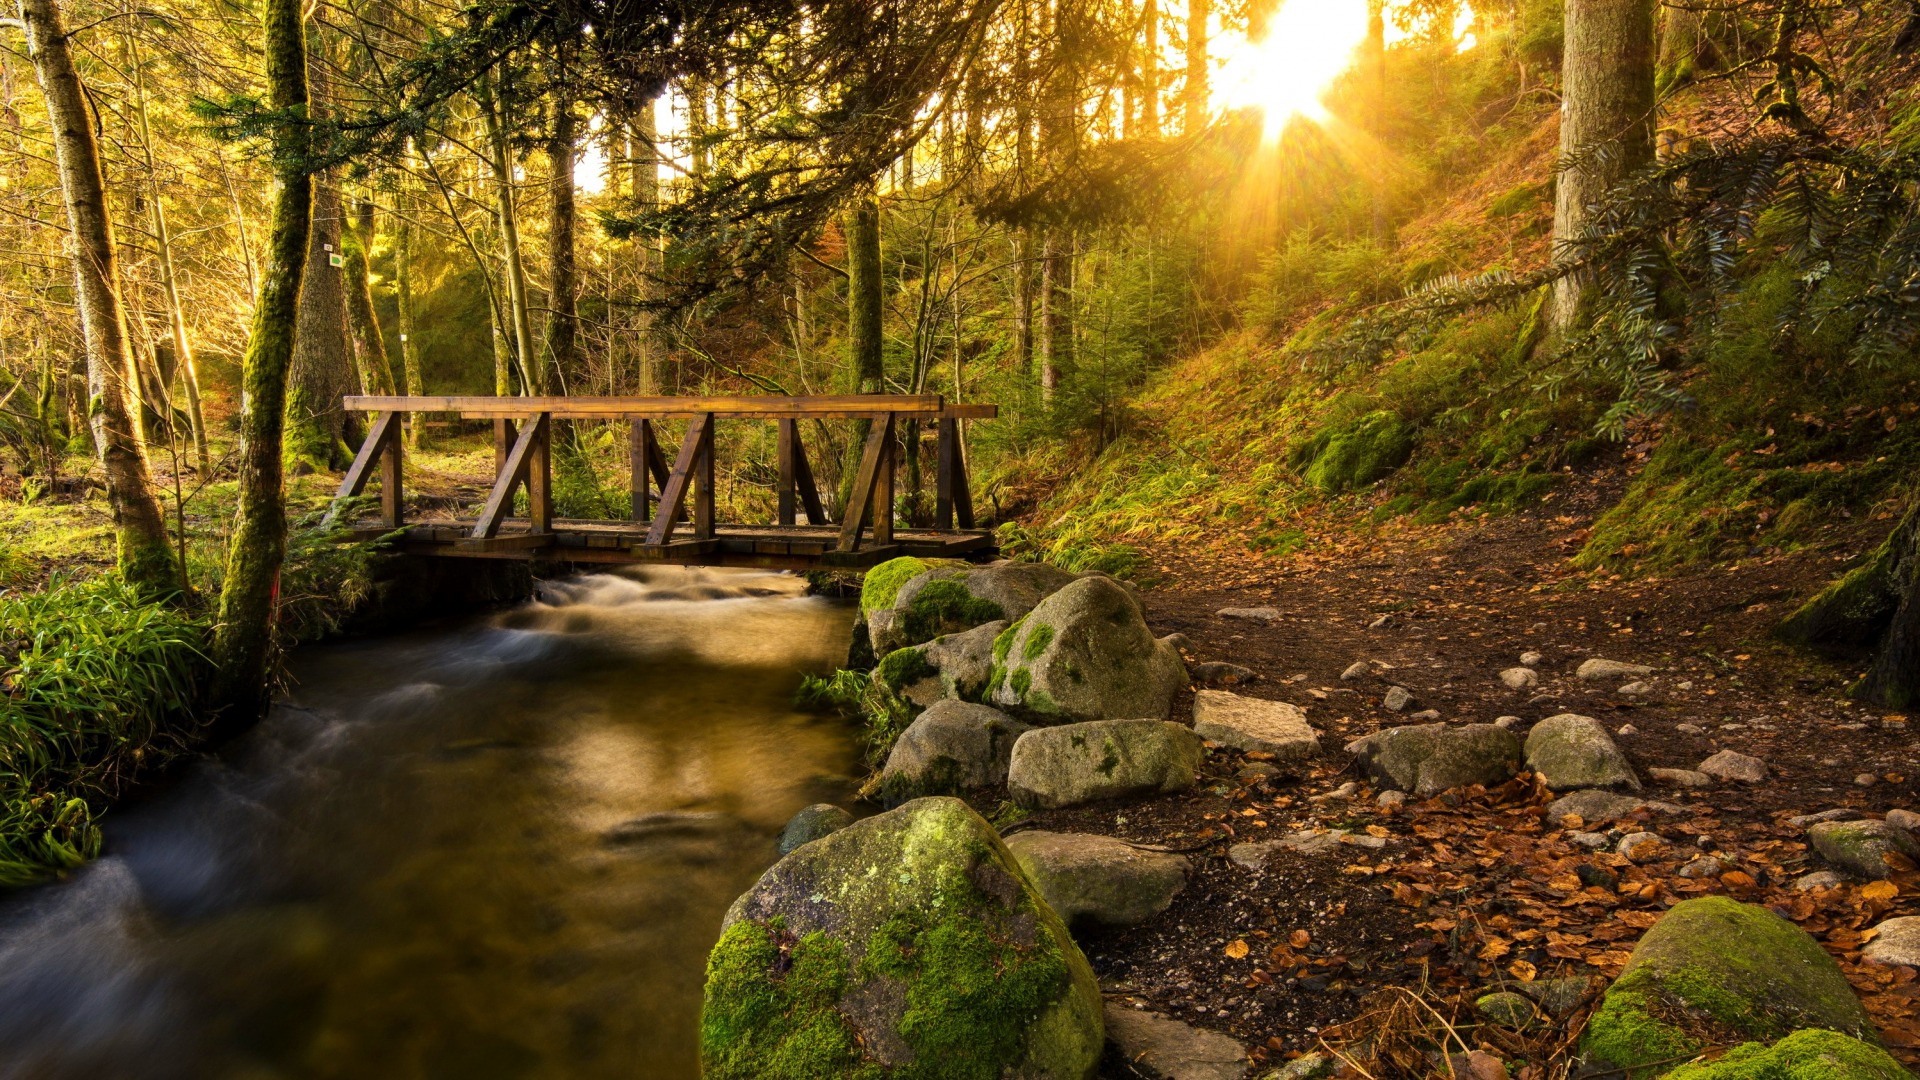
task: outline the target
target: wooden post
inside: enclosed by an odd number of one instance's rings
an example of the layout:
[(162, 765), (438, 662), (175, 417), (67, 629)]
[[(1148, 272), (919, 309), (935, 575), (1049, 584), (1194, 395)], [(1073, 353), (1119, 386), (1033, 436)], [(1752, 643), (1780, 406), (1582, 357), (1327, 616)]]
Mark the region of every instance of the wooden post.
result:
[(383, 524), (390, 530), (399, 529), (403, 522), (403, 449), (405, 442), (403, 435), (404, 413), (385, 413), (381, 419), (392, 421), (385, 425), (385, 446), (382, 458), (382, 489), (381, 500)]
[(879, 529), (874, 511), (882, 472), (887, 474), (888, 521), (887, 536), (891, 540), (891, 463), (888, 449), (893, 437), (893, 417), (890, 413), (872, 424), (864, 447), (838, 540), (837, 551), (851, 552), (859, 550), (861, 533), (870, 519), (876, 521), (875, 538), (879, 539)]
[(527, 484), (529, 496), (530, 532), (538, 534), (552, 532), (551, 437), (551, 414), (539, 413), (534, 421), (536, 432), (527, 474)]
[(941, 531), (953, 529), (955, 476), (958, 462), (958, 420), (943, 415), (937, 422), (938, 441), (936, 463), (936, 503), (935, 526)]
[(715, 418), (709, 413), (703, 415), (698, 421), (703, 430), (696, 468), (696, 493), (694, 515), (694, 539), (709, 540), (715, 537)]
[[(714, 419), (712, 413), (702, 413), (691, 421), (681, 448), (662, 488), (658, 512), (650, 525), (645, 544), (656, 547), (665, 545), (671, 536), (674, 525), (683, 515), (689, 487), (701, 469), (699, 460), (704, 446), (710, 457), (712, 430)], [(706, 488), (711, 489), (711, 460), (705, 463)]]
[(505, 466), (508, 454), (517, 434), (513, 421), (502, 418), (493, 419), (496, 478)]
[(777, 500), (777, 523), (783, 526), (793, 526), (796, 522), (796, 499), (797, 487), (795, 457), (797, 437), (797, 422), (789, 417), (777, 420), (777, 459), (778, 463)]
[(542, 531), (539, 516), (544, 512), (550, 513), (550, 504), (543, 509), (542, 500), (534, 495), (533, 472), (537, 463), (542, 477), (540, 487), (543, 491), (549, 488), (546, 456), (542, 446), (548, 425), (548, 416), (542, 412), (530, 420), (517, 434), (470, 536), (476, 541), (496, 537), (500, 525), (512, 506), (514, 493), (523, 478), (528, 481), (531, 509), (535, 517), (534, 532)]
[(876, 546), (890, 545), (893, 540), (894, 510), (894, 476), (899, 450), (895, 418), (889, 413), (883, 424), (885, 435), (880, 466), (875, 478), (871, 516), (872, 537)]
[(382, 412), (373, 424), (354, 461), (346, 473), (322, 523), (323, 527), (331, 525), (346, 502), (362, 494), (371, 476), (374, 463), (380, 460), (383, 470), (383, 516), (390, 526), (397, 525), (400, 488), (397, 451), (392, 456), (386, 453), (389, 444), (398, 437), (397, 411)]
[(632, 520), (645, 525), (651, 518), (652, 486), (652, 463), (658, 452), (654, 445), (655, 436), (651, 420), (637, 417), (632, 419), (630, 434), (630, 480)]

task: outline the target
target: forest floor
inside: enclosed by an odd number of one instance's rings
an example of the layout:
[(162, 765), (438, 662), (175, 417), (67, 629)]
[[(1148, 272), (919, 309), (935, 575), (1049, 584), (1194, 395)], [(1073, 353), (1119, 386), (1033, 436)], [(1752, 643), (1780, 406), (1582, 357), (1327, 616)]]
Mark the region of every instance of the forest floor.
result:
[[(1837, 957), (1902, 1060), (1920, 1063), (1920, 989), (1912, 971), (1861, 964), (1862, 933), (1885, 916), (1920, 913), (1920, 874), (1895, 874), (1895, 883), (1796, 891), (1795, 877), (1824, 867), (1788, 817), (1842, 807), (1868, 815), (1917, 806), (1920, 739), (1906, 718), (1854, 705), (1842, 693), (1854, 672), (1772, 642), (1769, 627), (1884, 532), (1884, 525), (1845, 522), (1834, 545), (1636, 579), (1574, 569), (1569, 561), (1595, 517), (1623, 493), (1626, 463), (1580, 476), (1558, 499), (1521, 514), (1428, 527), (1391, 526), (1279, 562), (1149, 550), (1159, 580), (1143, 594), (1154, 631), (1187, 635), (1191, 659), (1244, 665), (1259, 677), (1231, 691), (1298, 704), (1321, 733), (1322, 752), (1307, 776), (1259, 780), (1242, 754), (1218, 748), (1191, 792), (1148, 802), (1037, 813), (1023, 827), (1098, 832), (1188, 853), (1195, 873), (1170, 910), (1144, 927), (1086, 933), (1080, 939), (1110, 996), (1236, 1037), (1272, 1061), (1341, 1041), (1341, 1023), (1377, 1031), (1382, 1022), (1445, 1026), (1538, 1077), (1567, 1056), (1591, 1005), (1523, 1035), (1473, 1022), (1473, 998), (1519, 982), (1617, 975), (1640, 933), (1678, 900), (1713, 892), (1771, 906), (1814, 935)], [(1568, 711), (1600, 718), (1644, 777), (1649, 767), (1691, 769), (1721, 748), (1757, 756), (1770, 766), (1766, 783), (1679, 790), (1650, 783), (1644, 797), (1685, 808), (1680, 814), (1639, 813), (1621, 831), (1652, 830), (1667, 842), (1637, 862), (1575, 845), (1573, 823), (1545, 820), (1550, 795), (1524, 778), (1499, 789), (1383, 808), (1343, 745), (1429, 708), (1446, 720), (1540, 719)], [(1623, 680), (1579, 682), (1572, 670), (1590, 656), (1653, 666), (1651, 694), (1621, 696)], [(1338, 828), (1305, 851), (1281, 850), (1259, 870), (1229, 858), (1233, 844)], [(1497, 677), (1528, 651), (1540, 652), (1538, 687), (1512, 691)], [(1409, 688), (1417, 702), (1398, 715), (1381, 705), (1389, 685)], [(1707, 851), (1724, 862), (1717, 873), (1686, 878), (1679, 870)], [(1277, 608), (1272, 621), (1221, 616), (1221, 608)], [(1363, 659), (1373, 671), (1352, 681), (1341, 674)]]

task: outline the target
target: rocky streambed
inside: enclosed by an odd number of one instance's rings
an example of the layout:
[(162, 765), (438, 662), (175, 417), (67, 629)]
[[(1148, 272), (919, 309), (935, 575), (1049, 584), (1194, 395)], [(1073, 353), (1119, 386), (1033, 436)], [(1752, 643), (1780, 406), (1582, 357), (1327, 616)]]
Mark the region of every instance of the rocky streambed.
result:
[[(1137, 591), (1124, 582), (1024, 563), (965, 568), (898, 560), (868, 573), (854, 653), (871, 671), (863, 699), (877, 766), (864, 794), (895, 808), (858, 822), (832, 807), (812, 807), (790, 826), (784, 857), (735, 903), (709, 965), (701, 1051), (708, 1076), (1168, 1077), (1208, 1080), (1322, 1076), (1905, 1077), (1847, 972), (1782, 896), (1813, 903), (1858, 894), (1892, 900), (1914, 883), (1913, 840), (1896, 816), (1776, 823), (1818, 853), (1797, 877), (1754, 878), (1735, 835), (1698, 828), (1707, 791), (1765, 781), (1765, 762), (1729, 751), (1655, 777), (1623, 751), (1607, 723), (1575, 711), (1483, 722), (1424, 713), (1414, 693), (1359, 663), (1344, 678), (1380, 687), (1382, 709), (1407, 718), (1349, 738), (1301, 706), (1254, 693), (1258, 673), (1149, 629)], [(1879, 925), (1889, 983), (1914, 977), (1901, 918)], [(1574, 680), (1633, 681), (1655, 676), (1648, 666), (1593, 657)], [(1507, 691), (1540, 685), (1537, 654), (1499, 673)], [(1218, 612), (1249, 627), (1272, 626), (1279, 612), (1254, 606)]]

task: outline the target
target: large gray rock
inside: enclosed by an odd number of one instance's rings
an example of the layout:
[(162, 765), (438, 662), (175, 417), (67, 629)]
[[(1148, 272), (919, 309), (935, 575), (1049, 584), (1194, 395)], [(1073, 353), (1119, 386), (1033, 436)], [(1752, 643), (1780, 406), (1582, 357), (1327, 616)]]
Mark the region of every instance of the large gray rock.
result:
[(1920, 967), (1920, 916), (1905, 916), (1884, 920), (1873, 928), (1875, 936), (1862, 950), (1863, 959), (1882, 965)]
[(993, 641), (1009, 624), (1004, 620), (996, 620), (963, 632), (939, 637), (926, 644), (923, 651), (926, 661), (934, 670), (942, 688), (943, 696), (965, 701), (979, 701), (986, 689), (993, 668)]
[[(876, 655), (883, 656), (896, 649), (924, 643), (942, 635), (957, 634), (990, 621), (1021, 619), (1050, 594), (1076, 580), (1073, 574), (1041, 562), (1006, 562), (971, 568), (946, 566), (927, 569), (910, 578), (894, 592), (889, 603), (865, 610), (868, 632)], [(883, 564), (868, 573), (885, 575), (890, 564)]]
[(1390, 728), (1350, 743), (1348, 747), (1379, 782), (1424, 798), (1451, 788), (1475, 784), (1496, 785), (1513, 777), (1523, 756), (1521, 743), (1512, 733), (1490, 724), (1451, 725), (1438, 723)]
[(1579, 816), (1587, 825), (1624, 818), (1642, 809), (1647, 809), (1656, 813), (1672, 815), (1687, 813), (1685, 808), (1675, 804), (1646, 800), (1636, 796), (1623, 794), (1601, 789), (1581, 789), (1555, 800), (1547, 807), (1546, 820), (1555, 826), (1568, 815)]
[(1875, 880), (1887, 878), (1892, 871), (1884, 856), (1896, 854), (1920, 862), (1920, 847), (1908, 831), (1881, 821), (1864, 820), (1860, 821), (1827, 821), (1814, 824), (1809, 830), (1809, 839), (1815, 850), (1833, 866), (1860, 877)]
[(1057, 721), (1168, 716), (1174, 694), (1187, 683), (1186, 669), (1177, 649), (1152, 637), (1134, 595), (1111, 578), (1087, 576), (1051, 594), (995, 643), (995, 666), (990, 686), (989, 703), (1012, 711)]
[(778, 853), (783, 856), (803, 845), (850, 825), (855, 820), (849, 811), (837, 806), (823, 803), (809, 806), (795, 814), (783, 829), (778, 842)]
[(1714, 779), (1752, 783), (1763, 782), (1767, 775), (1767, 765), (1762, 759), (1727, 749), (1723, 749), (1700, 763), (1695, 770)]
[(1193, 711), (1195, 733), (1204, 739), (1236, 749), (1272, 754), (1275, 763), (1282, 766), (1299, 764), (1319, 751), (1318, 733), (1308, 724), (1305, 712), (1292, 704), (1242, 696), (1224, 691), (1203, 689), (1196, 692)]
[(954, 700), (941, 700), (926, 709), (897, 739), (881, 772), (880, 791), (883, 801), (894, 804), (929, 795), (957, 794), (968, 789), (1004, 783), (1014, 743), (1030, 727), (990, 707)]
[(1200, 739), (1187, 727), (1166, 721), (1139, 719), (1084, 722), (1030, 730), (1016, 740), (1008, 772), (1009, 793), (1016, 803), (1027, 808), (1058, 808), (1104, 799), (1179, 791), (1193, 786), (1204, 751)]
[(1053, 910), (1069, 923), (1082, 918), (1114, 927), (1142, 923), (1166, 910), (1185, 885), (1192, 866), (1182, 855), (1141, 849), (1116, 838), (1098, 835), (1027, 830), (1008, 837), (1006, 843), (1030, 881)]
[(1108, 1002), (1105, 1013), (1108, 1038), (1133, 1075), (1166, 1080), (1241, 1080), (1250, 1068), (1246, 1048), (1232, 1038), (1153, 1013)]
[(1775, 1040), (1803, 1028), (1823, 1028), (1870, 1040), (1878, 1038), (1872, 1023), (1838, 965), (1811, 936), (1766, 908), (1715, 896), (1687, 900), (1675, 906), (1641, 937), (1627, 965), (1588, 1022), (1581, 1048), (1591, 1061), (1633, 1076), (1653, 1076), (1710, 1045)]
[[(1101, 994), (1095, 976), (1059, 918), (1032, 889), (992, 827), (958, 799), (929, 797), (856, 823), (798, 849), (774, 865), (731, 908), (710, 959), (701, 1022), (702, 1071), (707, 1080), (744, 1080), (768, 1076), (769, 1062), (787, 1061), (797, 1076), (895, 1075), (910, 1064), (941, 1060), (966, 1074), (1046, 1080), (1091, 1080), (1104, 1045)], [(938, 1016), (937, 1024), (912, 1023), (915, 1017)]]
[(1587, 788), (1613, 788), (1638, 791), (1641, 785), (1631, 766), (1605, 727), (1594, 718), (1565, 712), (1542, 720), (1531, 729), (1525, 743), (1526, 763), (1550, 789), (1557, 791)]

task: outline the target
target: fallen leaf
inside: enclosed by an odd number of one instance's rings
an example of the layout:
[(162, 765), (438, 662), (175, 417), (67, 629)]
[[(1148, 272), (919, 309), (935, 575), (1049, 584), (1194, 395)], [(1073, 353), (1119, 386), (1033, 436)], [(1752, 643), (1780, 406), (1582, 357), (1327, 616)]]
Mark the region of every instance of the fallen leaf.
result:
[(1523, 982), (1533, 982), (1537, 975), (1537, 969), (1533, 964), (1524, 960), (1518, 960), (1510, 964), (1507, 970), (1513, 977)]
[(1879, 880), (1868, 883), (1860, 888), (1860, 895), (1862, 899), (1869, 901), (1891, 901), (1897, 897), (1900, 888), (1893, 882), (1886, 880)]
[(1390, 830), (1380, 825), (1375, 824), (1366, 826), (1365, 830), (1368, 835), (1376, 837), (1386, 837), (1390, 835)]
[(1289, 936), (1289, 944), (1293, 949), (1298, 950), (1307, 948), (1311, 941), (1310, 932), (1304, 929), (1296, 929)]
[(1247, 942), (1239, 938), (1225, 946), (1225, 955), (1233, 959), (1240, 959), (1246, 957), (1250, 950)]
[(1752, 887), (1756, 884), (1756, 880), (1744, 871), (1734, 870), (1720, 874), (1720, 880), (1729, 887), (1748, 888)]

